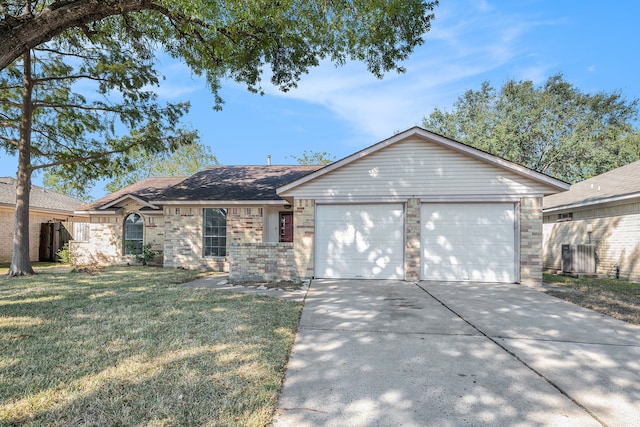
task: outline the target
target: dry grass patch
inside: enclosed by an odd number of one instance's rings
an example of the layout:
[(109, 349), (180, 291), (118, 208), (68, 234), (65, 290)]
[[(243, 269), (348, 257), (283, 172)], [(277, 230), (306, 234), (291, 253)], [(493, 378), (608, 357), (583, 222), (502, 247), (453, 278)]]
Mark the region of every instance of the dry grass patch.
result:
[(546, 274), (544, 274), (544, 282), (556, 286), (556, 289), (549, 289), (547, 293), (562, 299), (630, 323), (640, 325), (640, 284), (616, 279), (586, 278), (576, 278)]
[(270, 424), (288, 355), (292, 345), (301, 307), (298, 303), (258, 296), (223, 293), (178, 285), (199, 276), (192, 271), (151, 268), (126, 267), (107, 269), (96, 274), (74, 273), (44, 273), (24, 278), (0, 277), (0, 425), (54, 426), (59, 425), (264, 425)]

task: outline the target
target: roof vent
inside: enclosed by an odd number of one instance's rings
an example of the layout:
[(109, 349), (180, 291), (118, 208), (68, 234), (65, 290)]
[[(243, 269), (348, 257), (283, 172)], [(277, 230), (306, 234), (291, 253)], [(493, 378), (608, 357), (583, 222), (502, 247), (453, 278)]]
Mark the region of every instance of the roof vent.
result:
[(271, 166), (271, 155), (267, 155), (267, 166)]

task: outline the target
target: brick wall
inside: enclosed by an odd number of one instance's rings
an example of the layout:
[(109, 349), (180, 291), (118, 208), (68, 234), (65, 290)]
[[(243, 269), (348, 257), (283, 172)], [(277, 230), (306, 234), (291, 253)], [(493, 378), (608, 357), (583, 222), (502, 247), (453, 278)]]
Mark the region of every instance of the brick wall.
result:
[(165, 228), (164, 243), (164, 266), (173, 268), (178, 267), (190, 269), (202, 269), (218, 271), (229, 271), (230, 247), (231, 243), (262, 242), (263, 234), (263, 208), (257, 207), (240, 207), (227, 209), (227, 257), (203, 257), (203, 208), (197, 207), (166, 207), (164, 211), (164, 222)]
[[(0, 263), (10, 263), (12, 258), (13, 248), (13, 235), (15, 220), (15, 213), (13, 209), (2, 209), (0, 212), (0, 245)], [(39, 261), (39, 251), (41, 224), (53, 221), (57, 222), (60, 221), (60, 216), (55, 216), (36, 213), (31, 213), (29, 217), (29, 255), (32, 262)]]
[(541, 284), (542, 278), (542, 198), (523, 198), (520, 202), (520, 281), (524, 284)]
[[(127, 212), (122, 215), (100, 216), (92, 216), (90, 220), (88, 241), (72, 241), (70, 245), (75, 263), (79, 265), (95, 264), (104, 265), (114, 265), (132, 263), (136, 263), (135, 256), (123, 256), (123, 227), (126, 216), (133, 212)], [(142, 215), (144, 222), (144, 244), (152, 244), (151, 249), (160, 253), (151, 263), (161, 265), (163, 262), (162, 253), (164, 249), (164, 219), (158, 215)]]
[(420, 199), (413, 199), (408, 199), (406, 206), (406, 229), (405, 233), (406, 237), (405, 258), (405, 281), (419, 281), (421, 270), (421, 206)]
[(91, 264), (108, 265), (121, 264), (126, 263), (122, 256), (122, 247), (123, 225), (124, 217), (120, 216), (104, 216), (102, 217), (92, 217), (89, 226), (89, 240), (84, 242), (70, 241), (70, 247), (74, 263), (78, 265), (87, 265)]
[(315, 226), (315, 204), (314, 200), (306, 199), (296, 199), (293, 209), (294, 213), (294, 258), (297, 268), (299, 278), (311, 278), (314, 274), (314, 248)]
[[(640, 202), (609, 207), (573, 212), (573, 220), (558, 222), (558, 215), (545, 216), (544, 225), (543, 265), (545, 269), (555, 272), (561, 270), (561, 245), (591, 243), (595, 245), (597, 254), (596, 273), (602, 276), (615, 277), (615, 266), (620, 266), (620, 277), (627, 280), (640, 281)], [(590, 237), (587, 231), (588, 224), (593, 229)]]
[(235, 280), (294, 280), (298, 279), (298, 271), (294, 255), (293, 243), (242, 243), (232, 242), (229, 248), (230, 261), (229, 266), (230, 279)]

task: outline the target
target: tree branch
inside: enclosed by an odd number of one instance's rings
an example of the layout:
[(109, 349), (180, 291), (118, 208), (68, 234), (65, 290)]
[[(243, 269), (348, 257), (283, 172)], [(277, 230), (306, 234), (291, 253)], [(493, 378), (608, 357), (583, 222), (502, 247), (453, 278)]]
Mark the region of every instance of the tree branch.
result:
[(33, 49), (34, 51), (39, 52), (50, 53), (62, 56), (74, 57), (87, 60), (96, 60), (100, 57), (90, 55), (63, 51), (51, 48), (39, 46)]
[(1, 140), (9, 144), (10, 145), (14, 145), (12, 146), (18, 147), (18, 142), (12, 139), (5, 137), (1, 135), (0, 136), (0, 140)]
[(77, 74), (79, 75), (63, 76), (59, 76), (33, 79), (34, 83), (36, 84), (44, 82), (55, 81), (75, 80), (80, 79), (86, 79), (96, 81), (108, 82), (110, 80), (104, 78), (96, 77), (89, 75)]
[(32, 170), (40, 169), (74, 163), (82, 162), (90, 160), (98, 159), (104, 157), (125, 152), (136, 146), (145, 144), (141, 141), (134, 143), (130, 144), (122, 148), (121, 149), (98, 153), (91, 155), (82, 157), (78, 157), (71, 159), (63, 160), (46, 164), (32, 166)]
[(89, 106), (80, 105), (76, 104), (56, 104), (41, 102), (34, 102), (33, 104), (34, 108), (41, 108), (64, 109), (76, 109), (88, 111), (99, 111), (115, 113), (121, 113), (122, 111), (121, 109), (105, 107)]
[(20, 127), (14, 123), (5, 121), (0, 121), (0, 126), (5, 127), (11, 128), (19, 131)]
[(70, 28), (77, 27), (112, 16), (132, 12), (137, 12), (150, 9), (154, 4), (154, 0), (61, 0), (54, 2), (36, 15), (27, 14), (19, 17), (14, 17), (5, 13), (0, 23), (0, 38), (3, 42), (0, 46), (0, 70), (5, 68), (17, 59), (26, 51), (50, 40)]

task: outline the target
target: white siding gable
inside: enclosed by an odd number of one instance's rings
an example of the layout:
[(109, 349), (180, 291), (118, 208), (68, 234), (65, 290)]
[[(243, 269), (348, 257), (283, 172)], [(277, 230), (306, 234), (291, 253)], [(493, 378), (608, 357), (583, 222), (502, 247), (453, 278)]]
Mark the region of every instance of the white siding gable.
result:
[(383, 148), (280, 194), (287, 197), (325, 199), (395, 199), (411, 197), (491, 196), (511, 196), (540, 195), (558, 190), (543, 183), (466, 154), (438, 144), (418, 136), (413, 136)]

